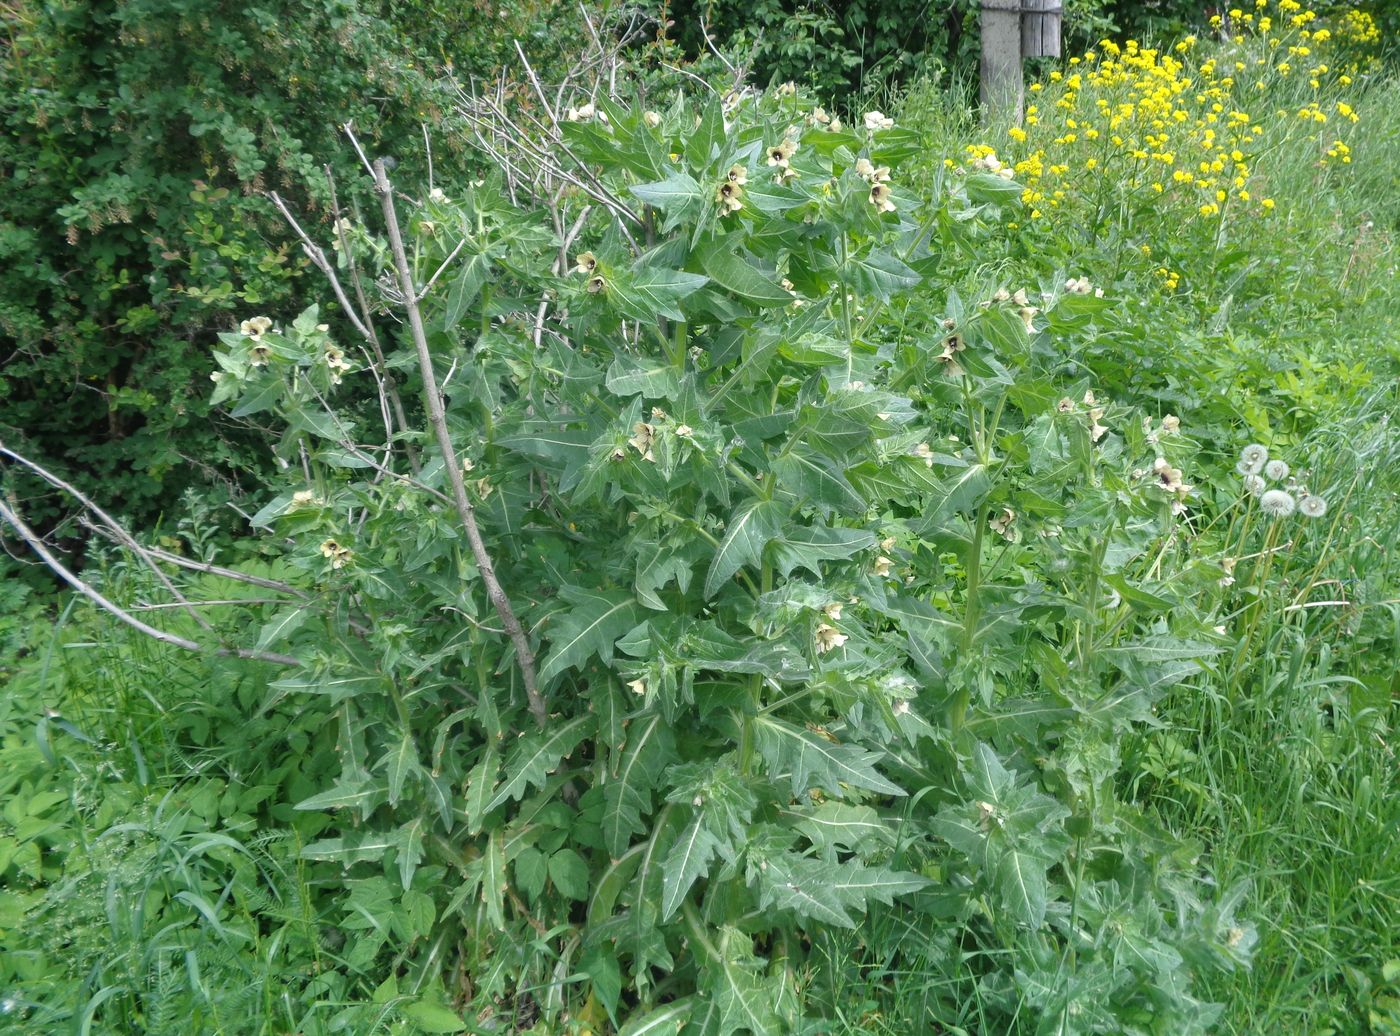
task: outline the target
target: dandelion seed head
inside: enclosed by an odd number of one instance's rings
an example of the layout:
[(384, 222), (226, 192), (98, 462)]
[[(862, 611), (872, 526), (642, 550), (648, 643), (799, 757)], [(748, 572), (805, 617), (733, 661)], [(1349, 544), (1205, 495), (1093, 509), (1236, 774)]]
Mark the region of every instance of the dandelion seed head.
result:
[(1290, 471), (1289, 465), (1282, 460), (1274, 459), (1267, 462), (1264, 466), (1264, 473), (1267, 478), (1276, 481), (1281, 481), (1289, 477)]
[(1240, 464), (1245, 469), (1240, 473), (1247, 474), (1258, 474), (1268, 460), (1268, 453), (1267, 448), (1260, 444), (1249, 444), (1240, 453)]
[(1261, 495), (1267, 487), (1267, 484), (1263, 478), (1256, 474), (1245, 474), (1243, 481), (1244, 489), (1251, 495), (1257, 497)]
[(1298, 509), (1304, 516), (1313, 519), (1322, 517), (1326, 514), (1328, 507), (1326, 500), (1322, 496), (1312, 495), (1304, 495), (1298, 503)]
[(1285, 518), (1293, 514), (1297, 506), (1294, 497), (1285, 491), (1274, 489), (1264, 493), (1259, 497), (1261, 509), (1268, 515), (1275, 518)]

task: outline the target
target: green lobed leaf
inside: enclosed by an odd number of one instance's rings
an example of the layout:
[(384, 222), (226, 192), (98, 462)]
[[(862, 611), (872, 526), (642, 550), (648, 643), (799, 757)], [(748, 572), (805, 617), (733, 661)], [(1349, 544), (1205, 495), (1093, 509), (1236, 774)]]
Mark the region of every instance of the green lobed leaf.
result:
[(633, 835), (647, 829), (642, 817), (652, 809), (652, 793), (661, 774), (674, 757), (675, 745), (670, 729), (659, 714), (634, 721), (626, 749), (616, 771), (603, 787), (605, 805), (602, 817), (602, 831), (605, 848), (613, 858), (619, 857), (626, 851)]
[(594, 718), (591, 714), (583, 714), (569, 721), (551, 726), (547, 730), (521, 736), (512, 750), (505, 764), (506, 778), (481, 812), (486, 813), (509, 800), (519, 800), (531, 786), (543, 786), (548, 777), (588, 734), (593, 726)]
[(737, 508), (726, 528), (724, 537), (711, 563), (704, 586), (705, 598), (713, 597), (720, 587), (745, 565), (757, 563), (766, 544), (778, 534), (783, 512), (782, 506), (773, 500), (751, 499)]
[(615, 641), (638, 623), (638, 606), (633, 594), (618, 590), (606, 591), (592, 590), (576, 587), (563, 587), (560, 594), (572, 607), (555, 614), (548, 636), (551, 651), (539, 670), (539, 683), (546, 684), (569, 668), (578, 668), (596, 653), (605, 664), (611, 663)]
[(770, 774), (775, 779), (786, 773), (790, 778), (793, 798), (803, 796), (814, 786), (834, 797), (843, 797), (845, 785), (895, 796), (903, 796), (905, 792), (878, 773), (873, 764), (880, 757), (875, 753), (854, 745), (834, 743), (811, 731), (797, 727), (770, 715), (760, 715), (753, 720), (757, 746), (768, 765)]
[(662, 898), (660, 920), (664, 924), (675, 915), (686, 895), (695, 882), (708, 874), (709, 864), (720, 847), (719, 841), (704, 822), (703, 815), (698, 815), (677, 839), (662, 864)]

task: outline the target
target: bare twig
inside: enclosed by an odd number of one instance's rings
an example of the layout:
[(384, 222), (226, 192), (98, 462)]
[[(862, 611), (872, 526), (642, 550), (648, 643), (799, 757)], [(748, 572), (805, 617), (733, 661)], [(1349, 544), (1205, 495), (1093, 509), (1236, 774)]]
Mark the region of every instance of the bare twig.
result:
[(148, 550), (135, 540), (123, 525), (75, 487), (32, 460), (8, 448), (0, 442), (0, 454), (25, 467), (53, 486), (67, 493), (104, 523), (114, 539), (133, 553), (148, 567), (176, 600), (177, 605), (182, 607), (195, 621), (207, 631), (213, 631), (211, 626), (156, 565)]
[(0, 518), (18, 534), (55, 574), (102, 609), (137, 631), (162, 643), (199, 653), (211, 653), (222, 656), (243, 658), (291, 666), (302, 666), (301, 660), (293, 656), (244, 648), (208, 647), (197, 642), (156, 628), (145, 623), (106, 597), (67, 568), (48, 548), (42, 539), (4, 502), (0, 502)]
[(375, 188), (380, 198), (392, 252), (423, 380), (426, 410), (440, 449), (458, 513), (489, 596), (515, 649), (517, 664), (521, 672), (530, 711), (539, 727), (548, 724), (548, 710), (537, 684), (533, 651), (510, 602), (496, 575), (493, 561), (480, 534), (473, 507), (467, 495), (463, 475), (445, 418), (443, 398), (437, 382), (398, 221), (392, 188), (382, 159), (374, 162)]

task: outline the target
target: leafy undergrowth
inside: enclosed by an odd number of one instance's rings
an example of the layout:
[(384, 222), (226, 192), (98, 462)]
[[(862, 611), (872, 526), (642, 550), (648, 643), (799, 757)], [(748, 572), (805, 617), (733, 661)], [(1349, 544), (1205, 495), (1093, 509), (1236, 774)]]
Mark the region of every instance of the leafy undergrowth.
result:
[[(353, 350), (332, 304), (247, 321), (219, 337), (215, 402), (279, 428), (283, 473), (228, 560), (260, 585), (207, 574), (182, 584), (212, 629), (167, 602), (148, 571), (114, 553), (89, 565), (111, 598), (184, 637), (214, 636), (292, 664), (185, 655), (107, 627), (73, 604), (50, 633), (18, 592), (6, 626), (0, 970), (6, 1021), (97, 1032), (1013, 1032), (1396, 1031), (1400, 965), (1393, 737), (1400, 617), (1391, 547), (1400, 531), (1395, 380), (1396, 89), (1370, 68), (1364, 22), (1325, 24), (1278, 5), (1279, 43), (1259, 21), (1229, 44), (1104, 48), (1033, 91), (1040, 121), (984, 135), (926, 91), (842, 125), (792, 89), (644, 108), (584, 99), (469, 194), (404, 202), (410, 268), (457, 452), (450, 472), (429, 433), (359, 405), (351, 389), (391, 372), (412, 396), (421, 386), (383, 226), (339, 226), (341, 269), (366, 268), (385, 363)], [(451, 499), (461, 478), (497, 570), (531, 638), (546, 709), (533, 717), (520, 657), (503, 633)], [(534, 208), (511, 204), (503, 176), (556, 184)], [(1262, 87), (1221, 73), (1266, 56)], [(187, 523), (183, 549), (204, 557), (212, 547)]]

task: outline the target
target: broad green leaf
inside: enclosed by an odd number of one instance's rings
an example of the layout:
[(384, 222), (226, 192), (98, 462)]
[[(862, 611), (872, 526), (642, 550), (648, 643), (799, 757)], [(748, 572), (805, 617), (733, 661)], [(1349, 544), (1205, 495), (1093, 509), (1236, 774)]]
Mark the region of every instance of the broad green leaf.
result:
[(588, 899), (589, 881), (589, 870), (587, 864), (575, 850), (568, 848), (562, 848), (549, 857), (548, 870), (550, 879), (556, 889), (567, 898), (580, 901)]
[(413, 739), (411, 733), (405, 731), (395, 746), (390, 749), (386, 755), (386, 771), (388, 782), (389, 804), (395, 806), (402, 795), (404, 786), (409, 776), (419, 771), (419, 764)]
[(782, 809), (779, 813), (810, 841), (814, 847), (827, 856), (838, 850), (863, 852), (893, 849), (896, 841), (895, 827), (882, 819), (873, 807), (857, 806), (829, 800), (815, 807)]
[(630, 187), (631, 192), (642, 201), (664, 212), (669, 212), (674, 209), (694, 205), (702, 199), (702, 190), (699, 183), (688, 174), (682, 171), (675, 171), (664, 180), (649, 183), (637, 184)]
[(976, 173), (967, 176), (964, 182), (969, 200), (975, 203), (988, 203), (1000, 206), (1020, 205), (1023, 186), (1013, 180), (1006, 179), (991, 173)]
[(543, 891), (548, 876), (549, 862), (545, 854), (533, 846), (525, 846), (515, 856), (511, 862), (517, 888), (524, 893), (531, 903), (535, 902)]
[(613, 656), (613, 646), (617, 639), (637, 625), (637, 601), (631, 594), (623, 591), (598, 591), (575, 587), (563, 587), (560, 595), (573, 606), (554, 615), (547, 636), (552, 650), (539, 671), (539, 683), (546, 684), (569, 668), (578, 668), (596, 653), (605, 664), (610, 664)]
[(847, 274), (851, 284), (859, 293), (887, 301), (896, 293), (919, 284), (922, 278), (916, 271), (890, 253), (874, 249), (869, 254), (850, 258), (846, 266)]
[(420, 1030), (429, 1033), (453, 1033), (465, 1031), (468, 1027), (466, 1022), (454, 1011), (445, 1005), (429, 1000), (420, 1000), (400, 1008), (405, 1018)]
[(844, 785), (896, 796), (906, 793), (877, 772), (873, 764), (880, 756), (857, 746), (834, 743), (811, 731), (791, 725), (770, 715), (755, 717), (754, 723), (757, 745), (769, 768), (770, 776), (776, 779), (786, 773), (790, 778), (793, 798), (805, 795), (810, 788), (817, 787), (834, 797), (842, 797)]
[(654, 322), (659, 316), (681, 321), (686, 318), (676, 304), (708, 283), (707, 277), (678, 270), (649, 267), (642, 267), (616, 276), (608, 285), (608, 296), (622, 314), (631, 319)]
[(875, 535), (867, 530), (814, 525), (810, 526), (788, 526), (782, 530), (775, 545), (774, 562), (779, 572), (785, 577), (801, 567), (818, 576), (822, 574), (818, 563), (827, 560), (844, 560), (875, 545)]
[(379, 805), (387, 800), (387, 790), (383, 781), (359, 780), (349, 782), (341, 781), (330, 789), (296, 803), (293, 808), (300, 811), (347, 809), (356, 810), (363, 819)]
[(275, 645), (283, 643), (299, 629), (313, 613), (312, 609), (300, 606), (284, 608), (261, 628), (255, 648), (260, 651), (267, 650)]
[(997, 868), (998, 887), (1003, 900), (1016, 921), (1033, 929), (1038, 929), (1044, 921), (1046, 909), (1047, 891), (1045, 864), (1037, 858), (1009, 847), (1002, 855)]
[(788, 984), (786, 971), (767, 971), (766, 962), (754, 954), (751, 936), (733, 928), (723, 928), (719, 937), (719, 962), (708, 966), (710, 994), (720, 1013), (717, 1031), (726, 1034), (746, 1031), (753, 1036), (786, 1036), (795, 1030), (796, 1006), (792, 988)]
[(940, 524), (953, 514), (972, 510), (979, 504), (991, 486), (991, 479), (987, 467), (979, 463), (973, 464), (964, 469), (953, 472), (942, 478), (933, 477), (916, 458), (908, 458), (914, 462), (906, 467), (906, 473), (918, 474), (923, 471), (921, 478), (925, 480), (926, 494), (923, 499), (924, 527)]
[(618, 1032), (618, 1036), (675, 1036), (690, 1017), (694, 1005), (693, 998), (689, 997), (671, 1002), (659, 1008), (629, 1019)]
[(551, 773), (557, 768), (562, 759), (571, 753), (589, 732), (594, 719), (591, 714), (584, 714), (564, 723), (553, 725), (545, 730), (520, 737), (505, 764), (506, 778), (485, 806), (482, 813), (487, 813), (508, 800), (517, 800), (523, 796), (528, 788), (543, 786)]
[(486, 253), (471, 253), (462, 260), (461, 269), (451, 281), (446, 300), (442, 330), (450, 333), (467, 312), (480, 294), (489, 273), (491, 261)]
[(626, 850), (634, 834), (646, 830), (642, 817), (652, 809), (652, 792), (663, 770), (673, 759), (675, 748), (670, 729), (658, 714), (634, 722), (627, 746), (616, 772), (603, 787), (605, 805), (602, 818), (602, 831), (605, 848), (613, 858), (620, 857)]
[(496, 782), (500, 762), (499, 751), (494, 741), (490, 741), (487, 745), (477, 765), (473, 767), (468, 776), (465, 800), (465, 816), (468, 834), (476, 834), (481, 830), (482, 822), (488, 810), (487, 805)]
[(351, 832), (337, 838), (322, 839), (307, 845), (300, 852), (301, 858), (311, 860), (328, 860), (338, 862), (345, 866), (367, 860), (381, 861), (388, 850), (399, 846), (399, 835), (382, 832)]
[(746, 564), (756, 564), (760, 559), (764, 546), (778, 534), (783, 511), (781, 506), (774, 500), (752, 499), (740, 505), (726, 527), (725, 534), (710, 566), (704, 586), (704, 596), (709, 599)]
[(285, 387), (282, 377), (265, 369), (259, 381), (244, 391), (239, 403), (231, 412), (232, 417), (242, 417), (260, 413), (273, 407), (282, 397)]
[(788, 305), (794, 297), (773, 276), (761, 270), (752, 262), (736, 253), (737, 241), (741, 233), (724, 238), (717, 238), (697, 253), (701, 267), (713, 282), (749, 302), (759, 306), (771, 307)]
[(402, 826), (398, 832), (398, 863), (402, 888), (410, 891), (413, 877), (424, 856), (423, 842), (425, 837), (426, 821), (424, 815), (419, 815)]
[(708, 874), (709, 863), (719, 849), (720, 841), (710, 832), (701, 814), (679, 836), (662, 864), (663, 890), (660, 919), (663, 924), (675, 915), (686, 895), (695, 882)]
[(503, 833), (499, 829), (489, 836), (482, 857), (482, 891), (488, 919), (497, 930), (505, 930), (504, 905), (504, 896), (508, 886), (506, 875), (506, 861)]
[(895, 896), (917, 891), (932, 883), (922, 876), (849, 862), (822, 861), (787, 853), (775, 853), (751, 862), (747, 872), (748, 883), (759, 892), (760, 906), (791, 910), (802, 918), (852, 929), (866, 910), (871, 899), (890, 905)]
[(679, 376), (675, 366), (670, 364), (647, 367), (629, 356), (618, 355), (610, 366), (606, 378), (606, 388), (615, 395), (624, 396), (640, 395), (652, 399), (659, 398), (674, 399), (679, 391)]
[(835, 464), (825, 456), (799, 445), (773, 460), (772, 470), (783, 490), (798, 496), (801, 505), (817, 504), (824, 515), (833, 510), (847, 516), (863, 514), (867, 509), (867, 502), (854, 488)]

